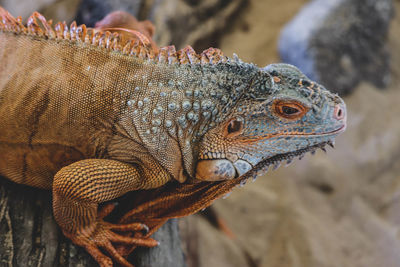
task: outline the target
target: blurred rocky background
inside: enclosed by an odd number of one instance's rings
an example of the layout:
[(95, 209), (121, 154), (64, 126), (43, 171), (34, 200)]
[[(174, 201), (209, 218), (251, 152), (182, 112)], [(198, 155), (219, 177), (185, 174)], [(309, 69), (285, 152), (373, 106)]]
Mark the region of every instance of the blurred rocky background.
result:
[(302, 69), (311, 79), (320, 81), (329, 89), (342, 95), (352, 92), (360, 81), (368, 81), (381, 88), (387, 87), (390, 82), (390, 53), (387, 41), (389, 26), (394, 14), (393, 0), (316, 0), (311, 2), (302, 9), (291, 22), (284, 27), (279, 42), (279, 49), (282, 60), (295, 65)]
[(307, 155), (302, 161), (295, 161), (291, 166), (272, 171), (241, 189), (235, 189), (229, 198), (216, 201), (213, 210), (231, 231), (230, 235), (216, 228), (212, 221), (199, 214), (180, 220), (182, 240), (184, 244), (188, 266), (193, 267), (213, 266), (286, 267), (400, 267), (400, 84), (400, 0), (219, 0), (116, 0), (112, 1), (90, 0), (0, 0), (0, 4), (14, 15), (27, 16), (36, 9), (54, 20), (73, 20), (93, 24), (102, 12), (120, 9), (129, 11), (140, 19), (150, 19), (156, 26), (155, 40), (160, 45), (175, 44), (179, 49), (188, 43), (198, 51), (211, 46), (218, 46), (227, 55), (238, 54), (241, 59), (262, 66), (275, 62), (284, 61), (297, 65), (311, 76), (345, 97), (348, 108), (348, 130), (337, 139), (335, 150), (330, 149), (327, 155), (320, 151), (315, 156)]

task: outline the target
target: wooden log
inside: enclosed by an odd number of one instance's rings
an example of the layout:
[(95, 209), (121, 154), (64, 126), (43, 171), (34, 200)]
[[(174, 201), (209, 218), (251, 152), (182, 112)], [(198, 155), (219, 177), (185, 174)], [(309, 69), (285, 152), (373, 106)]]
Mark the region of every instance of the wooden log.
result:
[[(15, 184), (1, 177), (0, 182), (0, 266), (66, 266), (97, 266), (96, 262), (88, 255), (84, 249), (71, 243), (69, 239), (65, 238), (53, 218), (51, 202), (51, 192)], [(181, 248), (177, 224), (177, 220), (170, 220), (152, 236), (160, 241), (160, 246), (153, 248), (138, 248), (129, 258), (130, 262), (134, 263), (136, 267), (185, 267), (184, 257)]]

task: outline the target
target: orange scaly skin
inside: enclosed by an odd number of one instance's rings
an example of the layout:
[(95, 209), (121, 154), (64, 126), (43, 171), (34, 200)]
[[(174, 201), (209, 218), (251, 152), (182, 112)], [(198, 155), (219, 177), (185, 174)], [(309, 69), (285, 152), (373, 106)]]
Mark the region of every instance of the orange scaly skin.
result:
[[(0, 175), (21, 184), (52, 190), (54, 217), (65, 235), (78, 245), (82, 246), (103, 266), (112, 266), (113, 260), (124, 266), (133, 266), (124, 258), (137, 246), (154, 247), (158, 242), (149, 237), (168, 219), (192, 214), (208, 206), (216, 199), (229, 192), (236, 186), (266, 170), (270, 164), (276, 164), (332, 143), (337, 134), (345, 129), (346, 114), (343, 101), (306, 77), (292, 65), (276, 64), (262, 68), (226, 57), (217, 49), (211, 48), (198, 55), (189, 46), (177, 52), (173, 46), (158, 48), (142, 34), (135, 31), (136, 20), (125, 17), (119, 20), (112, 16), (97, 25), (98, 29), (87, 28), (83, 25), (58, 23), (53, 27), (36, 11), (29, 19), (26, 26), (0, 7), (0, 155)], [(98, 212), (99, 204), (116, 198), (133, 191), (132, 208), (116, 225), (102, 220), (114, 207), (108, 204)], [(149, 37), (153, 30), (148, 24), (143, 24)], [(108, 252), (107, 257), (100, 249)], [(116, 31), (112, 33), (103, 29)]]

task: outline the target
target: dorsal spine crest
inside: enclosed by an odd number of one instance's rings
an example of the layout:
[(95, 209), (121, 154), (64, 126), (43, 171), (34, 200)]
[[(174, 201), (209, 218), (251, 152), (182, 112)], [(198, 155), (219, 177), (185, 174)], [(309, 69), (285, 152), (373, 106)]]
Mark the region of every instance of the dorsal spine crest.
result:
[(167, 64), (216, 64), (229, 61), (219, 49), (211, 48), (204, 50), (201, 54), (197, 54), (191, 46), (187, 46), (177, 52), (174, 46), (161, 47), (157, 52), (152, 48), (147, 38), (142, 34), (133, 30), (125, 29), (119, 29), (133, 34), (137, 38), (125, 38), (123, 35), (105, 30), (100, 30), (93, 28), (89, 28), (84, 25), (77, 25), (75, 21), (69, 26), (64, 22), (59, 22), (52, 26), (52, 21), (47, 21), (45, 17), (36, 11), (28, 18), (26, 26), (22, 23), (22, 17), (15, 18), (6, 10), (0, 7), (0, 31), (41, 37), (51, 39), (65, 40), (79, 42), (113, 51), (119, 52), (125, 55), (135, 57), (144, 60), (151, 60), (155, 62)]

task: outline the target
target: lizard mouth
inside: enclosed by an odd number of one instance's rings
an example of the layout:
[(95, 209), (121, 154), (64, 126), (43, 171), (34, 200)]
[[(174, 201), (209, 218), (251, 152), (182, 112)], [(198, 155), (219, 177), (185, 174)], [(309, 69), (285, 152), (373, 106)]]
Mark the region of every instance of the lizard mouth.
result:
[(311, 133), (294, 132), (284, 133), (279, 133), (271, 134), (267, 135), (268, 138), (282, 136), (300, 136), (298, 137), (305, 136), (322, 136), (337, 135), (343, 132), (346, 128), (346, 124), (344, 124), (335, 130), (324, 132), (317, 133), (319, 132)]
[[(315, 154), (316, 150), (321, 149), (326, 153), (325, 146), (328, 145), (334, 148), (334, 141), (327, 141), (321, 143), (310, 146), (309, 147), (290, 152), (273, 156), (262, 161), (258, 163), (249, 171), (241, 176), (236, 178), (241, 180), (240, 186), (243, 186), (247, 181), (247, 180), (252, 177), (254, 181), (257, 177), (266, 173), (271, 165), (273, 166), (273, 171), (280, 167), (282, 162), (286, 160), (286, 166), (292, 163), (295, 158), (302, 159), (306, 153), (310, 152), (311, 154)], [(340, 131), (341, 129), (335, 130)]]
[(321, 135), (323, 136), (330, 135), (336, 135), (341, 133), (345, 131), (346, 127), (346, 124), (343, 124), (343, 125), (336, 129), (332, 131), (327, 132), (319, 134), (315, 134), (317, 135)]

